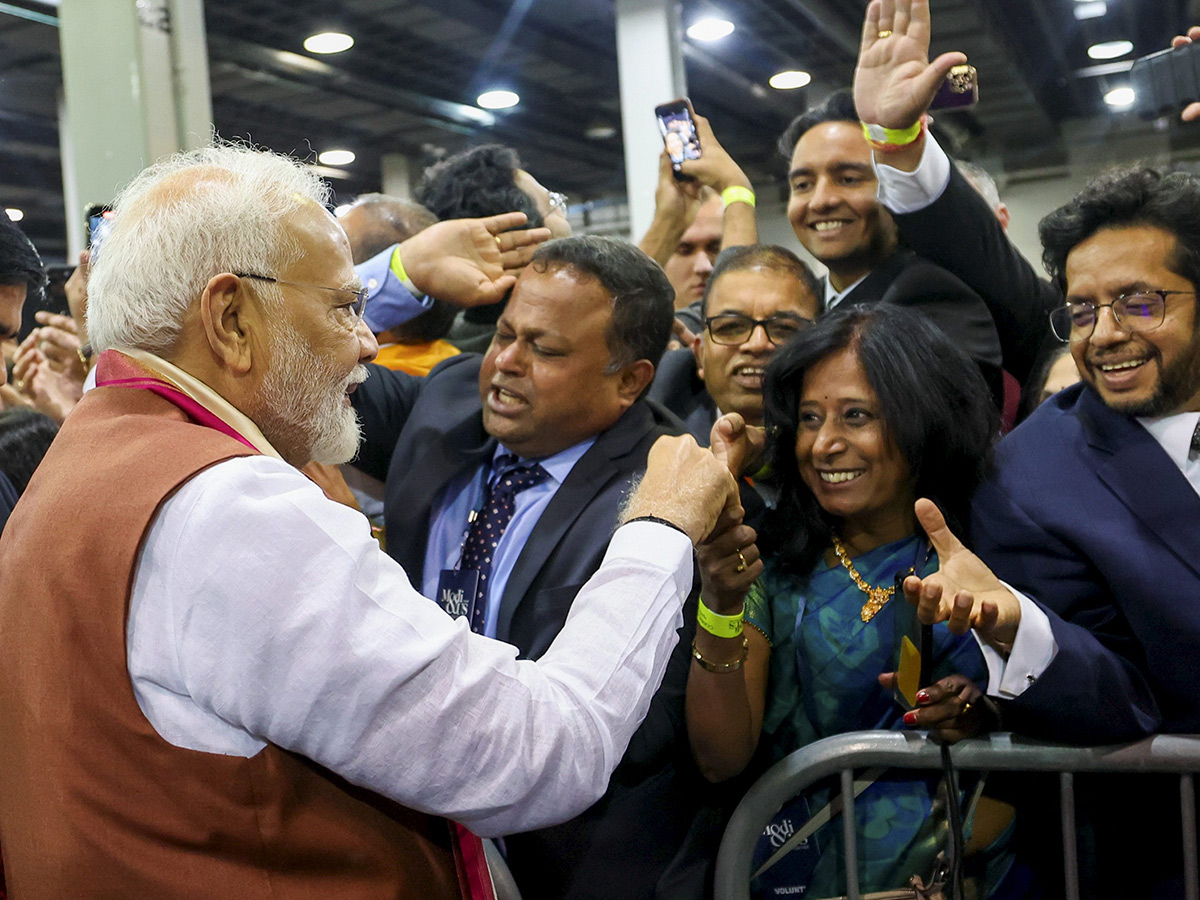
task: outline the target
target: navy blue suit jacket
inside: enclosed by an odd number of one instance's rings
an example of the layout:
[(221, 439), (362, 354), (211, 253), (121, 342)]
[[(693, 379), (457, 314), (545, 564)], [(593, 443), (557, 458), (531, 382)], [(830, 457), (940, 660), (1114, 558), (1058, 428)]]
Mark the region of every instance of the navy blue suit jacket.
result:
[(1078, 384), (1052, 397), (998, 446), (995, 474), (978, 491), (973, 506), (971, 537), (976, 552), (1003, 579), (1039, 603), (1048, 613), (1059, 652), (1040, 679), (1006, 707), (1006, 727), (1065, 742), (1096, 743), (1133, 739), (1155, 731), (1200, 733), (1200, 497), (1153, 437), (1136, 420), (1109, 410), (1091, 388)]

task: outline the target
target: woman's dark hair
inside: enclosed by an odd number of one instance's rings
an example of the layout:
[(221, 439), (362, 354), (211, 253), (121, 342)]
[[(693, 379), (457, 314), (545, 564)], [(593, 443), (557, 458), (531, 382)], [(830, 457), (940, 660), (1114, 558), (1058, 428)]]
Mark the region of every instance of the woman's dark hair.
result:
[(0, 412), (0, 468), (8, 477), (18, 494), (23, 493), (34, 471), (42, 460), (58, 430), (58, 425), (50, 417), (28, 409), (11, 409)]
[(988, 386), (975, 364), (939, 329), (914, 310), (886, 304), (835, 309), (781, 347), (765, 371), (764, 408), (770, 463), (782, 492), (767, 533), (766, 548), (780, 558), (786, 570), (801, 576), (809, 574), (827, 545), (835, 522), (819, 505), (799, 474), (795, 451), (805, 375), (817, 364), (846, 349), (854, 352), (878, 401), (884, 429), (908, 464), (916, 497), (927, 497), (939, 505), (952, 529), (960, 534), (967, 517), (970, 498), (986, 470), (1000, 423)]

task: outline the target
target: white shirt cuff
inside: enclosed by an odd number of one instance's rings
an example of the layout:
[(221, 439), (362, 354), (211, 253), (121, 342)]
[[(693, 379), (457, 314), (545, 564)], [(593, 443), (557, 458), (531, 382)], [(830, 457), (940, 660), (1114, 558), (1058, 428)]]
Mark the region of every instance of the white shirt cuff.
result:
[(882, 205), (895, 214), (916, 212), (929, 206), (941, 196), (950, 180), (950, 159), (932, 136), (927, 133), (920, 163), (914, 172), (905, 172), (881, 162), (887, 157), (876, 153), (875, 159), (878, 182), (878, 198)]
[(1003, 699), (1013, 699), (1018, 697), (1038, 680), (1053, 660), (1058, 649), (1048, 618), (1043, 610), (1029, 598), (1006, 583), (1001, 582), (1017, 599), (1021, 608), (1021, 619), (1011, 653), (1006, 661), (997, 650), (984, 643), (974, 631), (989, 672), (987, 695)]

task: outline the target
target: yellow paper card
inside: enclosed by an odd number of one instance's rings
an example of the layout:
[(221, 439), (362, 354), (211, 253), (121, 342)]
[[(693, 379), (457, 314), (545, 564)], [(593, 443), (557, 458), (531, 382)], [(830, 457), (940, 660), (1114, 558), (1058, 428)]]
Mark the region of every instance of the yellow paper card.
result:
[(899, 658), (896, 680), (896, 689), (911, 708), (917, 705), (916, 694), (920, 688), (921, 658), (919, 650), (910, 638), (906, 635), (901, 638)]

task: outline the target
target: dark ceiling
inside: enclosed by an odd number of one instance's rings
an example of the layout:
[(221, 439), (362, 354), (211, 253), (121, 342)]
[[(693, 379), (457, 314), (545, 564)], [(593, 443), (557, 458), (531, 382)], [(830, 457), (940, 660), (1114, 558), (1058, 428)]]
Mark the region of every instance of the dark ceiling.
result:
[[(332, 179), (339, 201), (380, 187), (380, 156), (402, 152), (425, 165), (472, 142), (498, 141), (518, 148), (528, 168), (548, 187), (568, 193), (573, 203), (622, 196), (624, 188), (613, 0), (517, 0), (512, 4), (479, 0), (207, 0), (206, 15), (215, 124), (220, 134), (303, 156), (338, 145), (359, 156), (343, 178)], [(1188, 21), (1200, 21), (1197, 0), (1110, 0), (1104, 17), (1080, 22), (1072, 12), (1077, 0), (933, 0), (934, 50), (962, 49), (980, 70), (981, 102), (974, 110), (943, 117), (960, 152), (1015, 171), (1064, 165), (1063, 124), (1068, 120), (1115, 116), (1101, 100), (1105, 90), (1123, 83), (1123, 73), (1088, 60), (1086, 46), (1100, 40), (1128, 38), (1137, 56), (1162, 48)], [(738, 30), (719, 43), (684, 42), (690, 98), (763, 192), (782, 184), (782, 163), (774, 156), (775, 139), (796, 112), (852, 78), (864, 0), (683, 0), (683, 22), (717, 11), (735, 22)], [(56, 25), (21, 17), (22, 8), (52, 21), (56, 8), (38, 0), (0, 2), (0, 202), (26, 211), (23, 226), (49, 259), (62, 258), (66, 248), (56, 109), (61, 77)], [(494, 126), (481, 126), (471, 110), (479, 90), (499, 83), (516, 89), (523, 100), (515, 110), (497, 112)], [(347, 53), (318, 57), (303, 52), (303, 38), (318, 30), (345, 30), (358, 41)], [(799, 91), (777, 92), (765, 86), (769, 75), (787, 67), (813, 72), (814, 84)], [(1200, 129), (1165, 123), (1173, 146), (1200, 146)], [(593, 125), (612, 125), (615, 136), (596, 140), (585, 135)]]

